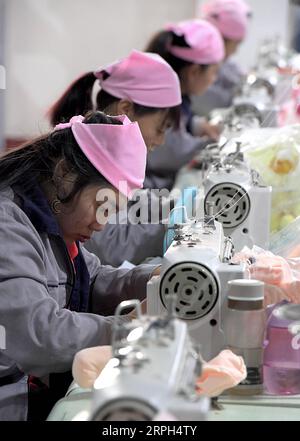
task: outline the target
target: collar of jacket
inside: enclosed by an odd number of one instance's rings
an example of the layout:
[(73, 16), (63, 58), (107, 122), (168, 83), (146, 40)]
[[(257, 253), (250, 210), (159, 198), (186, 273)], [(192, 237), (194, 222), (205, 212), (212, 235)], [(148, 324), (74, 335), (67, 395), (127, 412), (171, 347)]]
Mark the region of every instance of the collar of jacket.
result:
[[(51, 235), (59, 236), (65, 248), (67, 257), (71, 260), (59, 226), (50, 208), (45, 196), (37, 182), (32, 182), (32, 185), (26, 187), (26, 189), (18, 187), (13, 188), (14, 192), (21, 198), (22, 202), (21, 207), (39, 233), (44, 232)], [(75, 279), (70, 298), (67, 306), (70, 310), (77, 311), (86, 312), (88, 308), (90, 279), (88, 270), (83, 255), (77, 242), (78, 250), (78, 254), (73, 263), (75, 270)]]
[(36, 229), (40, 232), (45, 232), (49, 234), (58, 235), (62, 237), (62, 234), (59, 226), (51, 210), (47, 200), (45, 196), (37, 182), (32, 182), (32, 184), (24, 189), (22, 189), (19, 187), (14, 187), (13, 190), (21, 197), (22, 203), (22, 209), (29, 218), (32, 223)]

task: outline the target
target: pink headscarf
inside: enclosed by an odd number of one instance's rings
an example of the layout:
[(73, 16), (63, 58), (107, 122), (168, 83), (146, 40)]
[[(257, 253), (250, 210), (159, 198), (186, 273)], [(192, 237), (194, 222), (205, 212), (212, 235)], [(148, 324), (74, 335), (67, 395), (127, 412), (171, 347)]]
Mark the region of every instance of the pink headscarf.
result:
[(201, 11), (201, 16), (217, 27), (221, 34), (226, 38), (239, 41), (244, 39), (246, 35), (249, 19), (251, 12), (250, 7), (242, 0), (210, 0), (203, 4)]
[(131, 197), (133, 192), (138, 188), (142, 188), (145, 176), (146, 159), (147, 151), (144, 141), (137, 122), (132, 122), (124, 115), (114, 117), (110, 117), (122, 122), (122, 125), (108, 124), (84, 124), (84, 116), (73, 116), (67, 124), (58, 124), (53, 130), (59, 130), (67, 128), (71, 128), (73, 134), (80, 148), (84, 154), (96, 169), (117, 189), (127, 197)]
[[(143, 53), (134, 49), (128, 56), (94, 72), (95, 76), (99, 79), (100, 85), (103, 90), (118, 98), (124, 99), (128, 99), (134, 103), (150, 107), (161, 108), (173, 107), (181, 104), (181, 94), (178, 76), (168, 63), (159, 55), (150, 53)], [(109, 76), (105, 79), (103, 77), (106, 72)]]
[(185, 41), (190, 47), (181, 47), (173, 45), (170, 45), (168, 49), (170, 53), (179, 58), (198, 64), (216, 64), (222, 61), (225, 55), (223, 40), (218, 30), (208, 22), (204, 20), (195, 19), (193, 20), (189, 20), (167, 25), (164, 29), (171, 31), (178, 36), (183, 36)]

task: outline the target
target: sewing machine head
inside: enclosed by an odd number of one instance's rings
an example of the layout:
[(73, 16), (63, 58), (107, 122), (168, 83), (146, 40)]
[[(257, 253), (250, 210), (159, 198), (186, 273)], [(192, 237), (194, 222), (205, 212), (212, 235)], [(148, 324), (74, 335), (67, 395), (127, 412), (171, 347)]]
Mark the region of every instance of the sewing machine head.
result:
[(260, 75), (258, 72), (253, 72), (248, 75), (237, 90), (233, 100), (233, 109), (235, 109), (235, 113), (239, 115), (240, 119), (244, 118), (247, 122), (246, 115), (247, 118), (256, 119), (261, 127), (273, 127), (278, 125), (278, 117), (279, 107), (275, 102), (276, 87), (278, 83), (278, 74), (272, 71), (268, 77)]
[(221, 222), (223, 226), (225, 235), (231, 237), (237, 252), (245, 246), (252, 247), (254, 244), (268, 250), (271, 206), (271, 187), (264, 186), (259, 176), (255, 171), (250, 169), (244, 160), (240, 145), (235, 152), (223, 157), (219, 162), (212, 165), (207, 174), (204, 184), (205, 197), (204, 204), (205, 212), (208, 213), (208, 207), (213, 205), (213, 213), (217, 221)]
[(222, 225), (214, 220), (213, 216), (208, 213), (202, 221), (191, 221), (189, 225), (183, 226), (179, 235), (175, 236), (174, 240), (164, 256), (160, 276), (152, 278), (148, 284), (147, 295), (147, 312), (151, 315), (161, 314), (168, 309), (168, 300), (171, 295), (176, 295), (175, 313), (177, 317), (183, 320), (188, 326), (189, 332), (192, 338), (196, 343), (201, 345), (201, 353), (206, 360), (212, 358), (224, 348), (225, 342), (222, 327), (225, 311), (225, 302), (227, 291), (227, 281), (237, 278), (243, 278), (245, 274), (245, 268), (241, 265), (232, 265), (231, 260), (233, 253), (233, 245), (231, 239), (224, 236)]
[[(196, 395), (195, 390), (196, 379), (201, 375), (201, 361), (198, 350), (192, 343), (188, 334), (186, 324), (175, 318), (173, 311), (175, 303), (170, 302), (168, 311), (159, 317), (142, 316), (139, 301), (121, 302), (116, 312), (113, 336), (113, 357), (106, 366), (94, 384), (91, 419), (99, 421), (114, 421), (118, 420), (127, 421), (149, 421), (165, 413), (172, 416), (178, 420), (192, 420), (199, 421), (205, 419), (209, 408), (209, 402), (207, 398)], [(124, 316), (120, 315), (124, 308), (135, 306), (137, 310), (137, 319), (132, 322), (124, 322)]]

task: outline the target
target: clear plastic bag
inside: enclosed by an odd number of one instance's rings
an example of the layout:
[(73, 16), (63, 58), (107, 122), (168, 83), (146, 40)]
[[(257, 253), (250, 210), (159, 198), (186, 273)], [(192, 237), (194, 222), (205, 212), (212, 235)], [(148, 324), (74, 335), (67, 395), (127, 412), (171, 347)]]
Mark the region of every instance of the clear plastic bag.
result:
[(250, 166), (259, 173), (265, 184), (272, 186), (271, 232), (279, 231), (284, 228), (300, 214), (300, 125), (294, 125), (274, 130), (268, 139), (258, 141), (252, 140), (244, 150), (245, 157)]
[(279, 231), (272, 234), (270, 240), (270, 251), (285, 258), (289, 258), (300, 257), (300, 216)]

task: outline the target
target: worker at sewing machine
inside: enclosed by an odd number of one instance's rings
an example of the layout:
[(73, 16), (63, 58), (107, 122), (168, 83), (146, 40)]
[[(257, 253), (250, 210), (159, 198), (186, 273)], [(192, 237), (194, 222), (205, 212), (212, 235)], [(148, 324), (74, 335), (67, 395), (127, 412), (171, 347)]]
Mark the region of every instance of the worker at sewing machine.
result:
[(70, 385), (70, 371), (74, 355), (82, 349), (100, 344), (109, 344), (111, 339), (111, 315), (121, 300), (134, 297), (142, 299), (146, 297), (146, 283), (158, 267), (146, 265), (130, 270), (102, 266), (98, 258), (81, 246), (94, 232), (102, 229), (109, 211), (117, 211), (135, 189), (143, 186), (146, 158), (146, 147), (137, 123), (132, 123), (126, 116), (109, 117), (100, 112), (92, 112), (85, 117), (75, 116), (67, 123), (58, 125), (52, 132), (2, 156), (0, 160), (0, 233), (2, 245), (0, 255), (0, 323), (6, 334), (6, 347), (0, 350), (0, 420), (11, 420), (44, 419), (57, 399), (64, 395), (64, 388)]
[[(95, 71), (87, 73), (71, 84), (49, 111), (50, 120), (53, 125), (66, 120), (73, 114), (81, 114), (93, 108), (92, 92), (96, 82), (100, 89), (97, 93), (95, 107), (109, 115), (125, 114), (133, 121), (137, 121), (146, 145), (149, 150), (159, 147), (164, 141), (166, 131), (168, 127), (177, 125), (181, 100), (180, 86), (178, 77), (174, 70), (158, 55), (133, 50), (129, 55)], [(162, 255), (165, 226), (161, 223), (154, 224), (148, 223), (134, 224), (130, 222), (123, 223), (120, 221), (118, 225), (108, 223), (103, 230), (95, 233), (91, 239), (85, 245), (88, 250), (96, 254), (103, 264), (118, 266), (126, 260), (136, 265), (150, 256)], [(148, 193), (150, 198), (145, 202), (150, 205), (155, 196)]]
[(219, 136), (219, 127), (213, 126), (203, 126), (203, 121), (198, 118), (194, 118), (191, 108), (191, 96), (203, 94), (215, 80), (220, 64), (224, 57), (224, 43), (218, 29), (207, 21), (201, 20), (189, 20), (167, 25), (164, 30), (155, 35), (145, 50), (160, 54), (178, 74), (180, 81), (182, 98), (180, 130), (169, 130), (166, 136), (165, 144), (160, 148), (148, 154), (145, 186), (151, 188), (165, 188), (172, 189), (178, 170), (185, 165), (212, 139), (216, 140)]
[[(164, 133), (167, 127), (172, 124), (172, 116), (175, 112), (177, 105), (181, 103), (181, 92), (178, 93), (179, 83), (175, 72), (156, 53), (155, 58), (147, 54), (133, 51), (129, 56), (106, 67), (100, 69), (93, 74), (88, 74), (82, 77), (69, 88), (53, 107), (50, 113), (52, 124), (67, 119), (70, 107), (74, 112), (85, 111), (92, 106), (91, 93), (97, 76), (101, 88), (96, 100), (98, 108), (110, 114), (124, 113), (139, 123), (146, 143), (149, 148), (156, 146), (164, 142)], [(134, 225), (128, 223), (121, 225), (112, 225), (108, 224), (104, 230), (95, 234), (93, 239), (86, 244), (87, 248), (96, 254), (105, 263), (115, 266), (119, 266), (126, 260), (136, 264), (141, 262), (150, 256), (161, 256), (163, 252), (164, 225), (158, 224), (142, 224)], [(197, 61), (216, 63), (223, 58), (223, 44), (219, 34), (212, 26), (204, 22), (188, 23), (189, 33), (197, 37), (195, 47), (199, 49), (201, 61), (198, 54)], [(217, 64), (212, 64), (202, 71), (197, 64), (187, 61), (181, 61), (181, 68), (189, 72), (189, 80), (183, 81), (191, 83), (196, 75), (197, 87), (202, 89), (211, 83)], [(179, 139), (182, 135), (188, 141), (193, 152), (189, 152), (189, 156), (194, 154), (194, 148), (198, 149), (202, 142), (199, 137), (195, 138), (187, 133), (185, 128), (178, 130), (174, 126), (174, 136)], [(160, 133), (157, 137), (149, 136), (149, 126), (154, 133)], [(146, 180), (144, 184), (146, 188), (152, 185)], [(86, 96), (84, 104), (78, 97)], [(187, 48), (188, 52), (194, 53), (195, 49)], [(209, 45), (203, 46), (203, 41), (209, 41)], [(181, 140), (177, 146), (181, 148)]]
[[(146, 145), (149, 150), (155, 149), (163, 143), (167, 128), (176, 124), (181, 101), (179, 79), (174, 71), (160, 56), (135, 50), (132, 50), (129, 55), (106, 66), (101, 67), (94, 72), (88, 72), (70, 84), (66, 90), (50, 109), (48, 115), (52, 126), (68, 120), (74, 114), (84, 114), (88, 111), (95, 109), (110, 115), (127, 115), (131, 121), (137, 121)], [(96, 84), (99, 88), (94, 104), (93, 95), (93, 89)]]
[(236, 52), (246, 37), (251, 16), (251, 11), (248, 4), (243, 0), (208, 0), (203, 3), (200, 14), (203, 19), (207, 20), (215, 26), (220, 32), (224, 40), (225, 50), (225, 57), (217, 75), (217, 79), (204, 94), (193, 98), (193, 109), (195, 113), (201, 116), (208, 116), (211, 111), (217, 108), (227, 108), (231, 106), (236, 86), (240, 84), (243, 74), (240, 68), (231, 58)]

